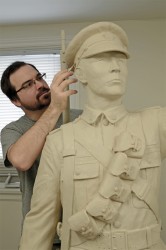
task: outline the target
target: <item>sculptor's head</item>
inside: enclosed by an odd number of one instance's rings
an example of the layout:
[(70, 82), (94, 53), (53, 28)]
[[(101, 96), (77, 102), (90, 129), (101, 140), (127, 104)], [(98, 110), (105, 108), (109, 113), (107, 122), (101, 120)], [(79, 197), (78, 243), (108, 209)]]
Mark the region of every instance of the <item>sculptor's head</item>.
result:
[(75, 64), (75, 74), (79, 81), (86, 85), (89, 92), (92, 98), (92, 93), (96, 96), (115, 99), (120, 97), (124, 94), (126, 86), (126, 81), (128, 72), (127, 69), (127, 59), (129, 58), (128, 47), (128, 40), (126, 34), (120, 27), (113, 23), (109, 22), (100, 22), (91, 25), (85, 28), (78, 33), (71, 42), (68, 47), (66, 51), (66, 62), (69, 67)]

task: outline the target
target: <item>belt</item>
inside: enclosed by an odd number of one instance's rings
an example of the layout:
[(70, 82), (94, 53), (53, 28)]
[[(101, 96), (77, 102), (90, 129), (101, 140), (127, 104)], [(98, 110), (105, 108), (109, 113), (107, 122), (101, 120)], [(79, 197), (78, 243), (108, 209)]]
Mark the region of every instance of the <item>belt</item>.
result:
[[(110, 231), (104, 232), (98, 237), (94, 240), (89, 240), (77, 246), (80, 249), (87, 249), (104, 250), (102, 249), (109, 250), (136, 250), (147, 249), (158, 243), (160, 240), (160, 235), (161, 227), (158, 223), (157, 225), (153, 225), (142, 229), (132, 230), (126, 230)], [(73, 247), (74, 247), (74, 242), (72, 243)]]
[(113, 250), (139, 250), (147, 248), (149, 248), (154, 245), (158, 242), (160, 241), (160, 233), (161, 227), (158, 223), (157, 225), (150, 226), (142, 229), (132, 230), (126, 231), (128, 230), (122, 231), (111, 231), (111, 235), (109, 232), (103, 233), (103, 236), (99, 236), (102, 237), (107, 238), (107, 240), (110, 240), (111, 248)]

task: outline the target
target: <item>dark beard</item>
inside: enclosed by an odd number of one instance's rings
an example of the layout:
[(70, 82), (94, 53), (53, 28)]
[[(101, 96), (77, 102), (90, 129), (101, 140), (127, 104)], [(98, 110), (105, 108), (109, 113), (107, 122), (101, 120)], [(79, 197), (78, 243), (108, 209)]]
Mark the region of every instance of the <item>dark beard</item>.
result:
[(27, 105), (20, 101), (22, 105), (22, 108), (27, 110), (30, 111), (35, 111), (44, 109), (48, 107), (51, 101), (51, 96), (50, 92), (43, 97), (43, 98), (41, 102), (40, 97), (43, 93), (47, 93), (49, 90), (45, 88), (44, 87), (44, 91), (43, 88), (38, 94), (36, 97), (36, 101), (37, 101), (35, 106), (33, 105), (34, 106), (30, 105)]

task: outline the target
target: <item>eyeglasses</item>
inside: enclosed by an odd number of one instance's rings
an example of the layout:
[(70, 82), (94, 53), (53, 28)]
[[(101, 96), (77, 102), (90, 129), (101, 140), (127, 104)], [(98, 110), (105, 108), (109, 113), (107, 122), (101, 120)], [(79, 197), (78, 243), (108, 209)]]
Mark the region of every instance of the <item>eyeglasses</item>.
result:
[(27, 90), (31, 88), (35, 83), (36, 85), (36, 81), (43, 82), (45, 82), (46, 74), (47, 73), (40, 74), (40, 73), (35, 77), (37, 78), (33, 79), (27, 81), (23, 83), (21, 88), (16, 91), (16, 93), (20, 92), (22, 90)]

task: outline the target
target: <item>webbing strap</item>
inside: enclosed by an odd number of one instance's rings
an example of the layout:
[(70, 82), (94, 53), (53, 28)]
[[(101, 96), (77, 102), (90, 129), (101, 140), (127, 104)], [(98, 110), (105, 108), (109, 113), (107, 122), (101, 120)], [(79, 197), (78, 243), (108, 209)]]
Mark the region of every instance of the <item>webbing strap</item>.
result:
[(74, 145), (74, 134), (73, 127), (72, 123), (68, 123), (67, 126), (65, 125), (62, 126), (63, 136), (64, 147), (63, 156), (64, 163), (63, 184), (63, 216), (61, 244), (61, 250), (67, 250), (69, 249), (70, 241), (70, 228), (68, 222), (68, 218), (72, 215), (73, 199), (73, 183), (74, 163), (75, 148)]

